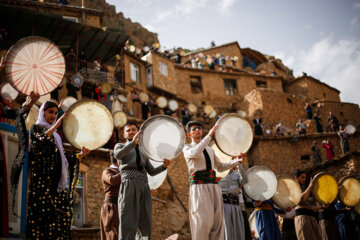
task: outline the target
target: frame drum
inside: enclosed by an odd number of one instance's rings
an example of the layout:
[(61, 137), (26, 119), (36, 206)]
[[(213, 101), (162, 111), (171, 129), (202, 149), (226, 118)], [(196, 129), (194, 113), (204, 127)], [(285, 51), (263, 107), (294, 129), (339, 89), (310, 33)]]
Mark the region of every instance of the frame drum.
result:
[(172, 109), (173, 113), (175, 111), (178, 109), (178, 104), (176, 100), (172, 99), (170, 100), (169, 100), (168, 104), (171, 111)]
[[(148, 174), (147, 175), (149, 188), (152, 190), (152, 189), (156, 189), (160, 187), (165, 180), (167, 175), (167, 170), (164, 170), (164, 171), (156, 175), (152, 176)], [(164, 162), (159, 162), (150, 160), (150, 162), (154, 168), (156, 168), (164, 164), (162, 163)]]
[(282, 176), (277, 178), (277, 189), (275, 194), (272, 199), (273, 199), (276, 205), (283, 209), (286, 209), (290, 207), (292, 208), (299, 204), (301, 197), (302, 194), (301, 189), (299, 183), (292, 178), (290, 177)]
[(16, 89), (26, 95), (30, 95), (30, 92), (33, 91), (42, 95), (49, 93), (59, 86), (65, 73), (65, 60), (62, 53), (56, 45), (46, 38), (35, 36), (29, 36), (21, 39), (14, 44), (7, 53), (5, 64), (5, 69), (6, 78), (12, 85)]
[(184, 146), (185, 142), (185, 134), (184, 130), (182, 126), (175, 118), (165, 115), (156, 115), (151, 117), (144, 122), (140, 128), (141, 132), (139, 136), (139, 147), (142, 153), (152, 160), (162, 162), (165, 157), (170, 160), (176, 158), (181, 152)]
[(140, 100), (143, 104), (144, 103), (149, 101), (149, 95), (145, 92), (141, 92), (139, 95)]
[[(214, 150), (215, 156), (219, 158), (221, 162), (228, 162), (232, 160), (232, 157), (225, 154), (220, 150), (219, 149), (214, 141), (213, 141), (208, 145)], [(222, 178), (227, 176), (230, 170), (231, 169), (226, 170), (222, 172), (218, 172), (215, 168), (216, 173), (216, 177), (220, 177)]]
[(215, 139), (216, 143), (220, 150), (227, 154), (231, 156), (237, 156), (241, 153), (246, 153), (252, 144), (253, 138), (253, 133), (250, 124), (245, 119), (241, 118), (238, 114), (234, 113), (225, 114), (219, 119), (217, 123), (219, 127), (218, 128), (215, 133)]
[(252, 213), (251, 214), (248, 221), (249, 221), (250, 228), (251, 232), (254, 232), (255, 233), (254, 237), (256, 238), (254, 239), (259, 239), (259, 234), (256, 227), (255, 215), (255, 211)]
[(78, 88), (80, 88), (83, 84), (84, 81), (82, 76), (80, 74), (76, 74), (72, 76), (73, 85)]
[(168, 103), (167, 99), (163, 96), (159, 96), (156, 100), (156, 103), (159, 108), (165, 108), (168, 104)]
[(211, 119), (216, 117), (217, 116), (217, 112), (214, 110), (211, 114), (210, 112), (209, 118), (211, 118)]
[(345, 130), (346, 130), (348, 134), (354, 134), (356, 130), (356, 127), (354, 125), (350, 124), (348, 124), (347, 126), (346, 124)]
[(19, 93), (18, 92), (15, 88), (14, 89), (10, 83), (4, 83), (0, 85), (0, 88), (1, 96), (4, 100), (11, 101), (15, 100)]
[(267, 200), (273, 197), (277, 190), (277, 179), (273, 171), (268, 168), (264, 166), (254, 166), (247, 170), (248, 182), (243, 186), (245, 191), (248, 196), (254, 200), (263, 200), (261, 201)]
[(127, 118), (126, 114), (122, 111), (118, 111), (113, 114), (113, 119), (114, 125), (116, 128), (120, 128), (124, 126), (127, 122)]
[(128, 101), (126, 97), (123, 95), (121, 94), (118, 96), (120, 101), (124, 103), (127, 103)]
[(205, 105), (204, 110), (204, 111), (206, 115), (210, 115), (214, 110), (214, 108), (210, 105)]
[(102, 104), (97, 101), (93, 100), (80, 100), (71, 106), (67, 112), (65, 117), (63, 121), (63, 131), (66, 138), (70, 144), (79, 149), (80, 149), (84, 146), (89, 149), (92, 150), (99, 148), (106, 144), (112, 136), (114, 126), (112, 116), (109, 110)]
[(340, 181), (340, 185), (342, 186), (339, 191), (339, 197), (340, 201), (346, 205), (351, 207), (356, 205), (360, 200), (360, 185), (359, 181), (355, 178), (349, 177), (345, 178), (344, 178)]
[(246, 116), (246, 112), (242, 110), (238, 110), (237, 113), (238, 114), (243, 118), (247, 117)]
[(104, 83), (102, 83), (100, 87), (100, 90), (103, 95), (105, 95), (109, 94), (112, 90), (112, 88), (110, 84), (106, 82)]
[(197, 108), (196, 105), (192, 104), (194, 103), (190, 103), (189, 102), (188, 107), (189, 112), (193, 114), (197, 112)]
[(59, 107), (65, 112), (67, 112), (72, 105), (78, 101), (76, 98), (69, 96), (64, 98), (60, 101), (60, 103)]
[(338, 193), (338, 184), (334, 176), (331, 175), (323, 172), (320, 172), (314, 176), (312, 188), (311, 190), (314, 197), (319, 203), (324, 204), (329, 204), (333, 202), (336, 198)]

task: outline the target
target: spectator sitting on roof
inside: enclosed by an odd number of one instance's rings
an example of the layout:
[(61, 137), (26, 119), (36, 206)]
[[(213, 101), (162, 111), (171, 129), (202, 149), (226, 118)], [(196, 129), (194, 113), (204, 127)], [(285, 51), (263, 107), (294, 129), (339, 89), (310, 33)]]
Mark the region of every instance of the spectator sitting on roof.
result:
[(300, 135), (304, 134), (305, 136), (306, 132), (306, 127), (307, 127), (306, 125), (301, 118), (300, 118), (296, 124), (296, 126), (295, 126), (298, 133)]
[(278, 136), (284, 136), (285, 128), (284, 124), (283, 126), (283, 122), (284, 121), (280, 120), (279, 124), (276, 125), (276, 131), (275, 135)]

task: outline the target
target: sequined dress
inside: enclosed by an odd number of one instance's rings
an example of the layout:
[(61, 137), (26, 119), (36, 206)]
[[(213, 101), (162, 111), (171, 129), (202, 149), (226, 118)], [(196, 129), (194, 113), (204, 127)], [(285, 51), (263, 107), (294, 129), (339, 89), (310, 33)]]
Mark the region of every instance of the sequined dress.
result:
[(69, 177), (70, 187), (59, 193), (57, 189), (61, 174), (61, 158), (59, 150), (54, 141), (54, 137), (50, 137), (45, 134), (46, 129), (38, 125), (33, 125), (30, 132), (31, 136), (31, 144), (29, 161), (30, 163), (30, 173), (29, 171), (30, 183), (28, 193), (26, 229), (26, 235), (27, 239), (71, 239), (71, 228), (73, 193), (77, 179), (79, 168), (79, 161), (74, 154), (66, 154), (69, 165)]

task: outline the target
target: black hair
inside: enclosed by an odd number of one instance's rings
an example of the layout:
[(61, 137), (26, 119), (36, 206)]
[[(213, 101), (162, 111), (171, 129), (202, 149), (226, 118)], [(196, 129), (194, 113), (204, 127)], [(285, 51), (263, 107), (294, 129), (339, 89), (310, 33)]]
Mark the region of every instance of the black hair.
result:
[(191, 127), (196, 125), (197, 126), (201, 126), (202, 128), (202, 123), (199, 121), (189, 121), (186, 125), (186, 131), (189, 132), (190, 132), (190, 129)]
[(113, 154), (113, 150), (110, 150), (109, 153), (111, 163), (113, 164), (117, 163), (117, 159), (115, 158)]
[(56, 102), (50, 100), (46, 102), (44, 106), (44, 111), (45, 111), (50, 108), (55, 107), (58, 109), (58, 106)]
[(306, 174), (305, 170), (298, 169), (296, 170), (294, 175), (298, 178), (299, 177), (303, 174)]
[(124, 125), (124, 130), (125, 128), (126, 127), (134, 125), (137, 129), (139, 129), (136, 123), (134, 122), (129, 122)]

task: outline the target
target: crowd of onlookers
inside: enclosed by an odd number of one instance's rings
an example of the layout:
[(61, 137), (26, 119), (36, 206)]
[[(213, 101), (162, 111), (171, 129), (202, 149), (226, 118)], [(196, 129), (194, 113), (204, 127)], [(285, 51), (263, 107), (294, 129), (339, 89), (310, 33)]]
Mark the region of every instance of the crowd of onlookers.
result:
[[(327, 132), (336, 132), (340, 139), (340, 144), (342, 155), (350, 151), (349, 139), (350, 135), (344, 127), (344, 126), (340, 124), (336, 116), (330, 111), (327, 120), (327, 126), (325, 130)], [(299, 136), (307, 134), (307, 130), (308, 126), (301, 117), (295, 125), (295, 131), (289, 128), (284, 125), (282, 120), (276, 125), (273, 134), (276, 136), (294, 136), (290, 141), (296, 142), (299, 140)], [(317, 133), (324, 133), (324, 128), (321, 122), (321, 119), (317, 113), (313, 113), (312, 106), (306, 101), (305, 109), (306, 119), (309, 120), (313, 120), (315, 131)], [(272, 131), (262, 124), (262, 118), (257, 116), (253, 119), (254, 127), (254, 132), (255, 136), (270, 136), (272, 133)], [(334, 146), (330, 140), (323, 140), (321, 145), (326, 151), (327, 160), (332, 160), (335, 156)], [(320, 151), (317, 147), (315, 140), (311, 146), (312, 154), (313, 152), (314, 165), (317, 165), (321, 163), (321, 156)]]

